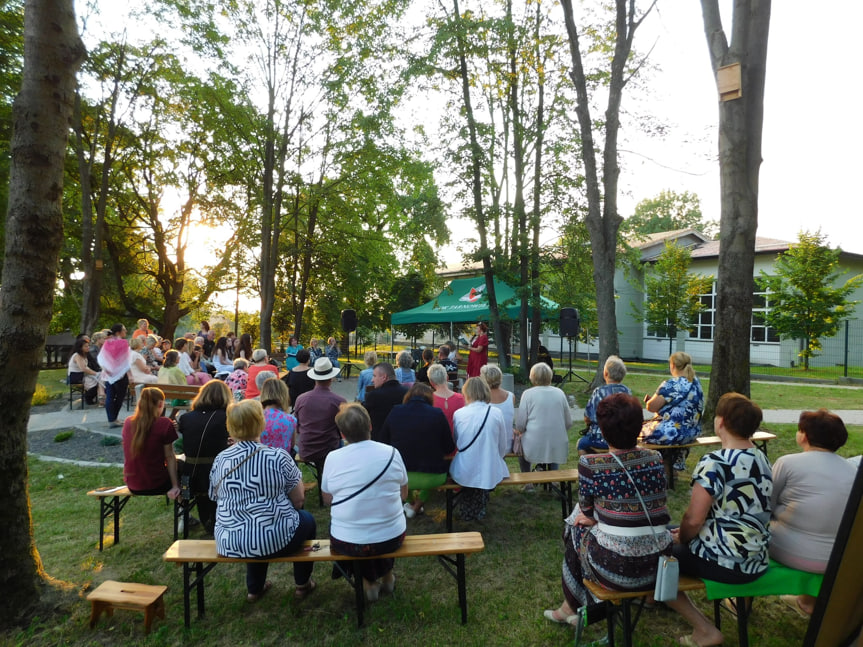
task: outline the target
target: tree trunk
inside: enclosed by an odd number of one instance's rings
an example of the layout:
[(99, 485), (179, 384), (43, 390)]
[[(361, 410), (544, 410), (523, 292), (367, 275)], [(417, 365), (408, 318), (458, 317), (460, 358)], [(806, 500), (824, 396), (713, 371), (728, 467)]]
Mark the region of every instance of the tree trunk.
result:
[(605, 114), (605, 135), (601, 186), (595, 151), (593, 124), (590, 113), (586, 78), (580, 48), (578, 28), (575, 23), (572, 0), (562, 1), (573, 66), (571, 76), (577, 92), (577, 114), (582, 142), (582, 159), (584, 163), (588, 203), (586, 222), (590, 237), (596, 293), (598, 332), (600, 344), (597, 369), (590, 386), (594, 388), (604, 383), (602, 372), (606, 358), (619, 353), (619, 345), (614, 284), (618, 232), (622, 219), (617, 210), (617, 197), (619, 174), (617, 143), (620, 124), (619, 114), (623, 90), (627, 81), (625, 67), (630, 54), (635, 31), (646, 14), (636, 21), (634, 1), (616, 0), (614, 53), (611, 64), (608, 102)]
[(0, 360), (4, 369), (0, 374), (0, 408), (4, 413), (0, 428), (0, 490), (4, 503), (0, 508), (0, 590), (8, 593), (0, 610), (0, 629), (8, 629), (24, 618), (38, 600), (44, 571), (33, 539), (27, 481), (27, 427), (30, 408), (51, 315), (58, 260), (63, 238), (61, 204), (66, 146), (75, 93), (75, 73), (86, 52), (77, 31), (72, 0), (27, 0), (25, 7), (25, 49), (22, 88), (14, 104), (14, 131), (11, 143), (10, 188), (2, 287), (0, 291)]
[(770, 0), (737, 0), (733, 14), (732, 39), (729, 47), (722, 25), (717, 0), (702, 0), (704, 28), (713, 70), (732, 63), (740, 63), (742, 97), (719, 103), (719, 144), (721, 204), (719, 266), (717, 280), (716, 322), (710, 384), (705, 418), (710, 419), (720, 395), (732, 391), (750, 395), (750, 336), (754, 283), (755, 238), (757, 226), (759, 173), (760, 169), (767, 45), (771, 4)]

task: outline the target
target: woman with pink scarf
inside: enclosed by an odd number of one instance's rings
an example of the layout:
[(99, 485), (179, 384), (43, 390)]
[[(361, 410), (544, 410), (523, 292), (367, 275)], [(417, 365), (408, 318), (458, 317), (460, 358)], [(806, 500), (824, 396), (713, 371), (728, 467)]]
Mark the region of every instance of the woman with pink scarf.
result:
[(130, 347), (126, 339), (127, 332), (124, 325), (117, 323), (110, 329), (111, 333), (102, 345), (98, 355), (97, 360), (102, 370), (102, 378), (105, 383), (105, 405), (108, 421), (110, 427), (119, 427), (123, 425), (117, 419), (127, 392), (132, 359)]

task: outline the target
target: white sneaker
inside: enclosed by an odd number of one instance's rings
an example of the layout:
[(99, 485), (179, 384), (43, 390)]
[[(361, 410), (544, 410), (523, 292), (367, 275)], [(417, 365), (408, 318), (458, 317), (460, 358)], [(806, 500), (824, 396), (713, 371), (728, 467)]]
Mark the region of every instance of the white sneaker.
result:
[(410, 519), (414, 518), (416, 513), (410, 503), (406, 502), (403, 507), (406, 517)]

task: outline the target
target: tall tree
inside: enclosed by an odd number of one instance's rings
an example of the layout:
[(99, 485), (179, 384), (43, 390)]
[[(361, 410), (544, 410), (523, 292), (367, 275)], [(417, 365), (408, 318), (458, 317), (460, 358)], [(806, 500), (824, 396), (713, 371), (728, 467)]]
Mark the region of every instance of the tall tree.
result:
[(644, 292), (646, 300), (643, 310), (632, 304), (638, 320), (645, 322), (650, 330), (663, 333), (669, 340), (669, 356), (672, 352), (672, 342), (678, 331), (690, 329), (694, 324), (697, 316), (704, 308), (700, 298), (704, 293), (710, 293), (713, 277), (690, 274), (691, 253), (689, 249), (674, 243), (666, 242), (665, 247), (652, 266), (644, 270)]
[(696, 194), (686, 191), (679, 193), (669, 190), (662, 190), (658, 196), (640, 201), (636, 206), (633, 214), (626, 219), (623, 226), (626, 232), (638, 235), (644, 235), (671, 231), (681, 229), (693, 228), (709, 236), (713, 236), (719, 227), (715, 221), (703, 221), (700, 200)]
[[(23, 0), (0, 0), (0, 215), (7, 212), (10, 162), (9, 151), (12, 127), (12, 105), (15, 95), (20, 88), (24, 41), (23, 40), (24, 5)], [(4, 224), (0, 221), (0, 247), (4, 244)]]
[(804, 345), (798, 355), (803, 359), (804, 368), (808, 371), (810, 359), (822, 351), (821, 339), (836, 336), (841, 322), (853, 314), (857, 302), (847, 299), (863, 282), (863, 275), (854, 276), (842, 283), (838, 283), (841, 274), (838, 270), (841, 249), (830, 249), (819, 229), (816, 233), (800, 232), (797, 243), (790, 246), (788, 251), (780, 255), (771, 272), (761, 271), (761, 283), (769, 292), (770, 308), (765, 317), (766, 323), (775, 329), (781, 336), (804, 340)]
[(3, 279), (0, 289), (0, 361), (5, 368), (0, 377), (0, 406), (4, 413), (0, 428), (0, 490), (4, 503), (0, 517), (0, 589), (10, 592), (0, 610), (0, 628), (7, 629), (23, 618), (38, 600), (44, 572), (34, 543), (28, 491), (27, 450), (27, 428), (31, 400), (36, 384), (51, 313), (59, 252), (64, 237), (61, 207), (65, 154), (76, 85), (75, 74), (86, 52), (78, 34), (72, 0), (26, 0), (24, 66), (21, 90), (13, 107), (14, 123)]
[[(636, 31), (655, 4), (651, 3), (645, 12), (637, 11), (635, 0), (615, 0), (613, 25), (614, 37), (610, 69), (603, 72), (608, 78), (608, 93), (603, 132), (599, 134), (591, 113), (591, 97), (588, 87), (594, 82), (586, 70), (581, 41), (586, 30), (581, 30), (576, 21), (572, 0), (561, 0), (570, 47), (573, 68), (570, 76), (577, 92), (577, 115), (581, 139), (587, 198), (586, 224), (590, 235), (596, 290), (597, 314), (600, 344), (597, 370), (590, 387), (603, 383), (602, 368), (607, 357), (620, 353), (615, 306), (614, 279), (619, 228), (623, 220), (618, 211), (618, 189), (620, 170), (618, 156), (618, 139), (620, 127), (620, 111), (624, 90), (631, 77), (628, 73), (627, 66), (632, 50), (633, 39)], [(597, 162), (597, 137), (603, 134), (601, 171)]]
[(719, 267), (717, 281), (716, 319), (709, 392), (704, 415), (710, 418), (720, 395), (730, 391), (750, 395), (750, 333), (754, 286), (755, 237), (757, 228), (759, 175), (761, 162), (763, 107), (771, 0), (737, 0), (734, 4), (730, 44), (723, 29), (718, 0), (701, 0), (704, 27), (712, 69), (717, 76), (719, 68), (739, 64), (740, 92), (730, 97), (719, 97), (719, 148), (721, 205)]

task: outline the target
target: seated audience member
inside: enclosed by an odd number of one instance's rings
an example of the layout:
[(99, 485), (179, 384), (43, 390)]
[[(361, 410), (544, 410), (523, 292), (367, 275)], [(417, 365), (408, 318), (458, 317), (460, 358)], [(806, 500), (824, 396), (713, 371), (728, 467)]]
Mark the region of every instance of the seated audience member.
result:
[(503, 458), (506, 454), (509, 440), (502, 413), (490, 404), (490, 392), (487, 384), (480, 377), (467, 379), (462, 391), (465, 401), (465, 406), (456, 411), (454, 417), (454, 439), (458, 452), (452, 460), (450, 473), (454, 481), (463, 486), (459, 495), (460, 518), (466, 521), (484, 519), (490, 492), (503, 479), (510, 475)]
[(523, 455), (518, 458), (521, 472), (531, 472), (531, 463), (548, 465), (550, 470), (555, 470), (568, 460), (569, 444), (568, 429), (572, 425), (571, 412), (566, 396), (561, 389), (551, 386), (552, 372), (546, 363), (537, 363), (531, 368), (529, 376), (532, 386), (522, 394), (515, 420), (515, 430), (521, 435)]
[(451, 357), (451, 348), (445, 344), (440, 346), (438, 352), (438, 363), (449, 373), (457, 373), (458, 369), (457, 361), (454, 361)]
[(124, 456), (124, 480), (130, 491), (137, 495), (156, 495), (165, 494), (172, 499), (176, 499), (180, 494), (177, 464), (173, 449), (173, 443), (178, 437), (173, 422), (162, 415), (165, 402), (164, 394), (158, 388), (148, 387), (143, 389), (137, 403), (135, 412), (124, 421), (122, 432), (122, 440)]
[(372, 439), (380, 442), (380, 433), (384, 422), (394, 406), (401, 404), (408, 389), (403, 385), (399, 383), (392, 365), (386, 362), (380, 362), (374, 366), (372, 380), (375, 388), (366, 395), (364, 405), (372, 421)]
[(606, 397), (615, 393), (622, 393), (631, 394), (630, 389), (621, 383), (626, 375), (626, 367), (623, 361), (618, 357), (613, 355), (606, 360), (603, 371), (605, 384), (596, 388), (593, 392), (585, 408), (584, 421), (588, 428), (588, 432), (578, 441), (578, 452), (580, 456), (590, 452), (591, 448), (607, 449), (608, 447), (599, 427), (596, 417), (596, 412), (599, 402)]
[(256, 388), (258, 392), (258, 395), (252, 398), (246, 398), (249, 399), (254, 399), (260, 401), (261, 397), (260, 393), (263, 385), (267, 380), (272, 379), (278, 379), (277, 374), (270, 371), (259, 371), (255, 377), (254, 382)]
[(90, 348), (90, 339), (86, 335), (78, 337), (69, 358), (67, 372), (67, 378), (70, 384), (82, 384), (84, 389), (83, 398), (87, 404), (96, 404), (98, 393), (98, 371), (90, 367), (88, 360), (88, 356)]
[(183, 385), (187, 385), (186, 377), (180, 369), (178, 365), (179, 361), (179, 353), (175, 350), (170, 350), (165, 353), (162, 367), (158, 370), (157, 383), (166, 384)]
[[(265, 426), (263, 410), (259, 401), (246, 400), (227, 406), (227, 428), (235, 444), (218, 454), (211, 469), (209, 498), (217, 504), (215, 534), (218, 554), (228, 557), (266, 559), (293, 554), (302, 550), (304, 542), (316, 538), (316, 524), (313, 516), (303, 509), (305, 492), (300, 471), (288, 453), (282, 449), (262, 445), (259, 440)], [(256, 602), (272, 587), (267, 579), (268, 561), (247, 563), (246, 572), (247, 602)], [(303, 599), (315, 589), (316, 583), (312, 578), (313, 562), (294, 562), (295, 599)]]
[[(670, 520), (666, 504), (666, 482), (663, 460), (658, 452), (636, 447), (643, 420), (641, 403), (629, 394), (611, 394), (600, 402), (596, 415), (610, 453), (581, 456), (579, 460), (579, 502), (564, 523), (564, 559), (562, 573), (564, 600), (558, 609), (544, 611), (544, 616), (553, 622), (576, 624), (584, 620), (575, 614), (579, 608), (596, 604), (582, 581), (586, 578), (612, 590), (645, 590), (654, 587), (659, 551), (669, 554), (673, 538), (665, 526)], [(649, 518), (639, 501), (639, 493), (649, 509)]]
[[(340, 363), (339, 359), (340, 355), (340, 349), (337, 340), (333, 337), (329, 337), (327, 341), (327, 347), (324, 355), (329, 359), (333, 367), (340, 368)], [(337, 381), (341, 383), (341, 373), (337, 377)]]
[(137, 321), (137, 326), (135, 330), (132, 335), (132, 339), (152, 334), (152, 331), (149, 330), (149, 323), (147, 319), (142, 318)]
[[(720, 396), (714, 416), (714, 430), (722, 442), (722, 448), (704, 455), (693, 470), (690, 502), (678, 530), (671, 530), (675, 540), (674, 555), (679, 561), (681, 573), (731, 584), (752, 582), (766, 571), (768, 564), (768, 548), (772, 487), (771, 467), (763, 453), (750, 441), (762, 420), (762, 410), (747, 397), (733, 392)], [(723, 644), (723, 634), (691, 602), (682, 590), (675, 601), (665, 603), (684, 617), (693, 626), (693, 634), (680, 639), (683, 644), (694, 644), (703, 647)]]
[(229, 435), (227, 430), (226, 415), (227, 406), (233, 402), (232, 394), (223, 381), (213, 380), (202, 386), (191, 405), (191, 410), (178, 418), (178, 430), (183, 442), (183, 449), (185, 456), (181, 471), (182, 477), (187, 477), (190, 491), (195, 500), (200, 520), (207, 534), (214, 534), (216, 514), (216, 504), (209, 499), (210, 473), (215, 457), (229, 446)]
[[(365, 409), (359, 403), (343, 404), (335, 420), (346, 445), (330, 453), (323, 473), (321, 485), (325, 504), (331, 506), (331, 520), (330, 535), (332, 552), (352, 556), (368, 556), (385, 554), (396, 550), (404, 541), (406, 525), (402, 502), (407, 496), (408, 476), (401, 455), (395, 448), (370, 439), (371, 421)], [(365, 596), (368, 601), (377, 601), (380, 591), (392, 594), (395, 584), (392, 558), (364, 559), (360, 563)], [(354, 563), (344, 562), (342, 568), (352, 568)]]
[(151, 371), (144, 357), (140, 351), (145, 343), (145, 336), (131, 338), (130, 343), (131, 356), (130, 371), (134, 385), (135, 385), (136, 397), (140, 397), (141, 390), (145, 385), (157, 383), (158, 379)]
[[(704, 407), (704, 396), (700, 382), (695, 375), (691, 357), (686, 353), (679, 351), (672, 354), (669, 359), (669, 370), (672, 377), (662, 383), (653, 395), (644, 395), (645, 407), (656, 415), (653, 419), (645, 421), (642, 432), (642, 442), (652, 444), (674, 445), (687, 443), (701, 434), (701, 417)], [(688, 450), (675, 450), (674, 469), (679, 471), (685, 469), (685, 460)]]
[[(783, 456), (777, 459), (772, 467), (773, 483), (769, 552), (771, 558), (794, 569), (815, 573), (825, 572), (844, 511), (857, 471), (856, 466), (834, 453), (847, 442), (848, 432), (841, 418), (823, 408), (816, 411), (805, 411), (800, 413), (796, 441), (802, 452)], [(809, 616), (813, 613), (816, 599), (810, 595), (782, 596), (782, 600)]]
[(300, 395), (314, 389), (316, 382), (309, 375), (311, 355), (307, 349), (300, 349), (297, 354), (297, 365), (289, 371), (286, 374), (282, 379), (286, 384), (288, 388), (290, 397), (290, 402), (295, 405)]
[(184, 338), (179, 338), (175, 340), (174, 346), (179, 354), (179, 368), (186, 377), (186, 381), (188, 385), (202, 385), (210, 380), (210, 376), (204, 372), (193, 368), (191, 357), (187, 349), (189, 342)]
[(240, 358), (245, 359), (249, 364), (252, 360), (252, 339), (250, 333), (245, 333), (240, 336), (238, 343), (236, 342), (234, 357), (235, 359)]
[(233, 369), (233, 361), (230, 359), (231, 355), (228, 349), (228, 341), (227, 337), (220, 337), (216, 342), (212, 353), (211, 360), (215, 370), (215, 376), (220, 379), (224, 379)]
[(413, 499), (404, 503), (406, 517), (411, 518), (420, 513), (431, 489), (443, 485), (446, 481), (449, 462), (445, 458), (455, 451), (451, 430), (443, 412), (433, 406), (433, 391), (427, 384), (415, 383), (405, 396), (403, 404), (394, 407), (384, 423), (381, 434), (381, 442), (391, 445), (398, 450), (408, 471), (408, 488), (414, 494)]
[[(442, 364), (436, 364), (431, 366), (428, 373), (430, 384), (434, 391), (434, 406), (442, 410), (452, 430), (454, 429), (453, 419), (454, 413), (465, 405), (465, 400), (462, 395), (453, 391), (450, 387), (446, 370)], [(511, 446), (511, 440), (508, 444)]]
[(234, 370), (225, 378), (225, 382), (233, 394), (235, 400), (240, 400), (245, 398), (245, 394), (248, 382), (248, 375), (247, 371), (248, 365), (248, 361), (241, 358), (236, 358), (233, 363)]
[(397, 364), (398, 368), (395, 369), (395, 376), (399, 383), (409, 388), (416, 380), (416, 375), (413, 369), (413, 360), (409, 351), (403, 350), (397, 354)]
[(310, 352), (310, 362), (313, 366), (316, 361), (324, 356), (324, 350), (319, 347), (319, 340), (316, 338), (311, 338), (310, 341), (309, 354)]
[[(272, 377), (267, 377), (262, 386), (260, 400), (264, 409), (265, 429), (261, 437), (261, 443), (274, 447), (280, 447), (295, 457), (294, 444), (294, 436), (297, 426), (297, 419), (287, 411), (290, 409), (290, 400), (288, 387), (279, 379)], [(267, 375), (265, 372), (260, 375)]]
[(434, 352), (430, 349), (427, 348), (422, 351), (422, 367), (416, 371), (416, 381), (422, 383), (429, 384), (428, 376), (427, 374), (434, 358)]
[(155, 374), (158, 370), (161, 364), (161, 353), (157, 354), (157, 338), (153, 335), (148, 335), (141, 338), (144, 340), (144, 344), (140, 351), (145, 360), (150, 371)]
[(328, 358), (324, 357), (317, 360), (308, 375), (317, 383), (314, 389), (299, 396), (294, 405), (294, 414), (297, 420), (297, 444), (299, 453), (303, 460), (316, 466), (320, 475), (323, 471), (328, 455), (341, 445), (341, 438), (335, 419), (341, 405), (346, 402), (345, 398), (331, 391), (332, 380), (340, 374), (340, 369), (333, 366)]
[(366, 388), (373, 385), (373, 367), (378, 361), (378, 357), (376, 351), (366, 351), (364, 355), (364, 363), (367, 367), (359, 373), (357, 391), (357, 401), (364, 403), (366, 392)]
[(500, 410), (503, 415), (505, 426), (509, 435), (507, 454), (512, 451), (515, 410), (514, 403), (514, 394), (501, 388), (503, 374), (499, 366), (492, 364), (487, 364), (480, 369), (480, 376), (490, 388), (490, 404)]
[(260, 394), (259, 386), (256, 381), (257, 376), (264, 371), (272, 373), (272, 376), (278, 377), (278, 369), (269, 363), (269, 359), (267, 351), (259, 348), (254, 350), (252, 356), (252, 361), (248, 368), (248, 380), (245, 395), (245, 399), (256, 399)]

